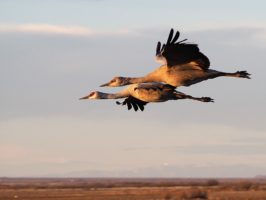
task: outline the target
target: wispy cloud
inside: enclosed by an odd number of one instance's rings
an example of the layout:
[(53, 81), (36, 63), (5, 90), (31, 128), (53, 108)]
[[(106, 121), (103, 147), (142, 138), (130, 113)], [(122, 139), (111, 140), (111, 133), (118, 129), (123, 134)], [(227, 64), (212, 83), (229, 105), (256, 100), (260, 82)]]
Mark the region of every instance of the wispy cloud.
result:
[(88, 28), (79, 26), (67, 26), (48, 24), (24, 24), (16, 25), (4, 24), (0, 24), (0, 32), (26, 32), (35, 33), (54, 34), (74, 35), (91, 35), (95, 34), (94, 31)]
[(218, 30), (226, 30), (243, 29), (266, 29), (266, 27), (265, 23), (257, 22), (238, 22), (224, 23), (220, 23), (214, 22), (216, 23), (206, 22), (201, 22), (203, 23), (193, 24), (193, 26), (190, 25), (186, 26), (184, 30), (187, 31), (199, 31)]
[[(130, 29), (106, 30), (95, 29), (85, 26), (68, 25), (48, 24), (36, 24), (31, 23), (27, 24), (0, 24), (0, 33), (25, 33), (34, 34), (57, 35), (63, 35), (81, 37), (110, 36), (137, 36), (150, 35), (150, 33), (156, 31), (157, 35), (165, 31), (166, 28), (162, 28), (156, 29), (152, 28)], [(266, 39), (265, 37), (266, 29), (266, 25), (257, 23), (259, 24), (246, 24), (222, 25), (218, 26), (213, 24), (203, 24), (202, 26), (198, 27), (191, 28), (187, 27), (184, 31), (185, 32), (197, 33), (198, 34), (202, 32), (211, 31), (212, 33), (216, 32), (215, 36), (216, 35), (223, 37), (223, 35), (233, 34), (236, 32), (240, 33), (241, 37), (241, 44), (242, 42), (242, 38), (249, 39), (252, 43), (257, 42), (261, 42), (265, 43)], [(227, 36), (227, 40), (219, 39), (219, 41), (227, 41), (230, 45), (238, 43), (238, 40)]]
[(69, 25), (67, 26), (63, 25), (47, 24), (0, 24), (0, 33), (17, 33), (15, 32), (24, 33), (49, 34), (67, 35), (74, 36), (86, 36), (107, 35), (117, 35), (121, 36), (126, 35), (135, 35), (138, 33), (126, 29), (122, 29), (113, 31), (95, 30), (84, 26), (73, 26)]

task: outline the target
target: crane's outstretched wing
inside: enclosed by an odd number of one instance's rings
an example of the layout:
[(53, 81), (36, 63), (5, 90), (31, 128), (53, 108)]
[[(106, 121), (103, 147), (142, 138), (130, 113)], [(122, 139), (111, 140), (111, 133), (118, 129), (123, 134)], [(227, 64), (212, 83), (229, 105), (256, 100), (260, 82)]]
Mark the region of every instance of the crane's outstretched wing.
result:
[(197, 65), (204, 70), (208, 69), (210, 65), (210, 62), (207, 56), (206, 56), (202, 53), (200, 51), (197, 44), (184, 43), (187, 39), (177, 42), (180, 34), (178, 30), (173, 38), (174, 32), (173, 28), (172, 30), (171, 28), (168, 38), (167, 42), (161, 46), (161, 42), (158, 42), (156, 49), (156, 59), (164, 61), (167, 66), (170, 67), (178, 65), (187, 64), (185, 63), (193, 62)]
[(142, 112), (144, 110), (144, 106), (148, 103), (147, 102), (140, 100), (132, 96), (130, 96), (126, 98), (122, 103), (117, 101), (115, 102), (119, 105), (123, 105), (121, 106), (127, 105), (128, 110), (129, 110), (133, 107), (135, 111), (138, 111), (139, 108)]

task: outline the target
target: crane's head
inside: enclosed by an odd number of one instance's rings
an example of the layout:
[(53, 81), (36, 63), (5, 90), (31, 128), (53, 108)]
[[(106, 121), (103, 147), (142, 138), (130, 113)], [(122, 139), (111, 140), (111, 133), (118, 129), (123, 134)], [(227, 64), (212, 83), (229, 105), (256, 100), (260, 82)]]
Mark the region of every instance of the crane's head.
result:
[(92, 92), (88, 95), (80, 98), (80, 100), (91, 99), (100, 99), (101, 97), (101, 96), (100, 92), (96, 91), (95, 91), (93, 92)]
[(114, 77), (112, 80), (107, 83), (101, 85), (100, 87), (104, 87), (106, 86), (111, 87), (115, 87), (122, 86), (130, 84), (130, 82), (129, 78), (123, 77)]

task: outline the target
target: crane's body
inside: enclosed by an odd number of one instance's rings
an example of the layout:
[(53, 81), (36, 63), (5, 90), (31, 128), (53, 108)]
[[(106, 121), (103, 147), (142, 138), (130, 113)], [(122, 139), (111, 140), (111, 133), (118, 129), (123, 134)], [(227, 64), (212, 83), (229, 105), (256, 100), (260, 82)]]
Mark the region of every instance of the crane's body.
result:
[(149, 83), (134, 84), (128, 85), (130, 86), (126, 89), (129, 91), (130, 95), (140, 100), (147, 102), (164, 102), (170, 100), (177, 100), (178, 96), (175, 94), (179, 94), (178, 93), (172, 86), (164, 84), (157, 82), (151, 82)]
[(184, 86), (189, 86), (196, 83), (221, 76), (234, 76), (239, 77), (242, 75), (238, 72), (234, 73), (227, 73), (214, 70), (210, 69), (206, 70), (203, 70), (194, 64), (193, 63), (189, 63), (181, 66), (174, 66), (170, 68), (166, 65), (163, 65), (158, 68), (152, 72), (143, 77), (135, 78), (131, 78), (129, 77), (125, 78), (128, 82), (130, 84), (136, 83), (159, 82), (163, 82), (167, 84), (171, 85), (175, 87)]
[(213, 102), (213, 99), (212, 99), (208, 97), (193, 97), (177, 91), (175, 89), (173, 86), (157, 82), (153, 82), (149, 83), (132, 84), (123, 90), (117, 93), (105, 93), (97, 91), (95, 91), (84, 97), (80, 98), (81, 99), (113, 99), (126, 98), (123, 103), (117, 102), (118, 104), (127, 105), (129, 110), (133, 107), (136, 112), (140, 107), (140, 110), (144, 110), (144, 106), (148, 103), (153, 102), (164, 102), (170, 100), (187, 99), (191, 99), (204, 102)]
[(164, 102), (170, 100), (187, 99), (191, 99), (204, 102), (214, 102), (210, 97), (195, 97), (176, 91), (175, 88), (181, 86), (188, 86), (210, 79), (222, 76), (246, 78), (250, 78), (250, 74), (245, 71), (239, 71), (232, 73), (217, 71), (209, 68), (210, 64), (208, 57), (203, 54), (199, 49), (197, 44), (185, 43), (186, 40), (178, 41), (179, 36), (179, 32), (177, 31), (174, 37), (174, 31), (172, 28), (171, 30), (166, 43), (161, 46), (160, 42), (157, 43), (156, 52), (156, 60), (160, 62), (163, 65), (142, 77), (115, 77), (107, 83), (100, 86), (108, 86), (113, 87), (129, 85), (126, 89), (114, 94), (95, 91), (84, 97), (79, 99), (113, 99), (126, 98), (122, 103), (117, 102), (117, 104), (127, 105), (129, 110), (133, 107), (136, 112), (139, 108), (143, 112), (145, 104), (152, 102)]
[(171, 85), (175, 87), (184, 86), (188, 86), (210, 79), (223, 76), (231, 77), (248, 78), (248, 80), (250, 75), (245, 71), (239, 71), (232, 73), (217, 71), (209, 68), (210, 66), (210, 62), (207, 56), (204, 55), (199, 49), (197, 44), (184, 43), (184, 40), (177, 42), (179, 35), (178, 30), (174, 38), (173, 35), (174, 31), (171, 29), (166, 45), (165, 43), (161, 48), (161, 44), (162, 43), (158, 42), (156, 50), (156, 60), (164, 65), (156, 69), (152, 72), (142, 77), (115, 77), (109, 82), (100, 86), (107, 86), (114, 87), (137, 83), (158, 82), (163, 82), (167, 84)]

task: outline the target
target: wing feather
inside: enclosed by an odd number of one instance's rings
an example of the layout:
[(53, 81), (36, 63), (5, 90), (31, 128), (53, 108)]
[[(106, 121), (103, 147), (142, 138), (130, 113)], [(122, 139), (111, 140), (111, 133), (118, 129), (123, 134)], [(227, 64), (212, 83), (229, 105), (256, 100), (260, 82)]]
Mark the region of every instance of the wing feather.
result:
[(180, 35), (179, 31), (176, 31), (176, 34), (171, 43), (174, 44), (178, 39)]
[(135, 102), (131, 102), (132, 105), (135, 111), (139, 110), (138, 109), (138, 106)]
[(171, 28), (166, 44), (161, 45), (159, 41), (157, 45), (156, 52), (157, 60), (162, 60), (162, 58), (165, 58), (167, 66), (170, 67), (178, 65), (180, 65), (192, 62), (197, 63), (195, 64), (201, 68), (201, 69), (206, 70), (209, 68), (210, 64), (208, 57), (203, 54), (199, 49), (197, 44), (188, 43), (184, 43), (187, 39), (182, 40), (178, 42), (177, 41), (180, 35), (181, 34), (177, 31), (173, 39), (174, 30), (172, 29)]
[(170, 45), (171, 43), (171, 42), (173, 35), (174, 31), (172, 28), (170, 31), (166, 45)]
[(160, 54), (161, 48), (161, 43), (159, 42), (158, 41), (156, 51), (156, 55)]
[(131, 110), (132, 108), (133, 107), (135, 111), (138, 111), (139, 108), (142, 112), (144, 109), (144, 107), (148, 102), (143, 101), (136, 98), (132, 96), (127, 97), (122, 103), (121, 103), (117, 101), (116, 103), (119, 105), (123, 105), (121, 106), (127, 105), (128, 110)]

